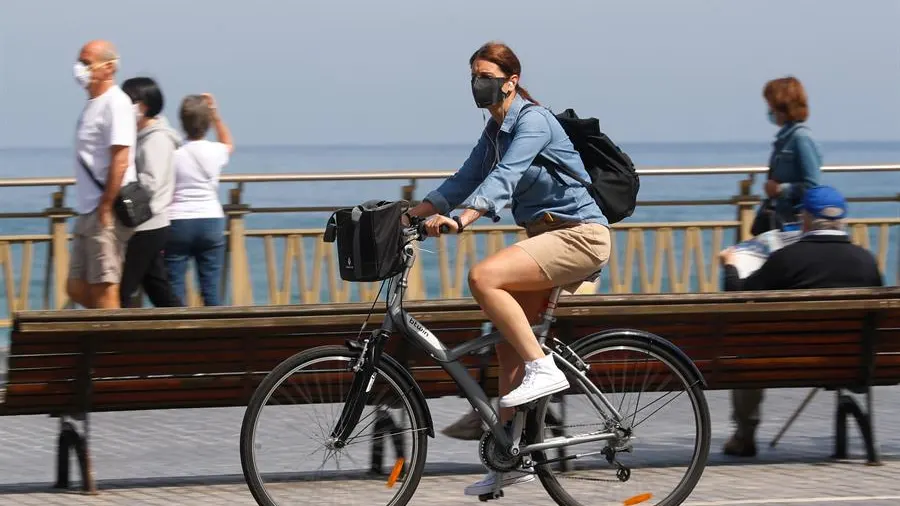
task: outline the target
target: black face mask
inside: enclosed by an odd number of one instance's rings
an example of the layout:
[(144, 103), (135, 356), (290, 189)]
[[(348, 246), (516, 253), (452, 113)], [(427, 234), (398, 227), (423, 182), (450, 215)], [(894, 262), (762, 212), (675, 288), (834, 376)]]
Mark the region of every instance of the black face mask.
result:
[(504, 100), (508, 94), (502, 91), (502, 86), (508, 79), (501, 77), (497, 78), (473, 76), (471, 83), (473, 95), (477, 107), (482, 108), (488, 107)]

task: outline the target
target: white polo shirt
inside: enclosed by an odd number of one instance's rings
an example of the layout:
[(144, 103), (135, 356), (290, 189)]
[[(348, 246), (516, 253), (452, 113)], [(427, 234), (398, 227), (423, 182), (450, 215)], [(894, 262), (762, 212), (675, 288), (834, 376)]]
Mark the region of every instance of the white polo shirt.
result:
[(114, 85), (102, 95), (88, 100), (79, 118), (76, 130), (75, 146), (76, 202), (75, 211), (79, 214), (88, 214), (97, 208), (102, 196), (102, 192), (81, 167), (77, 157), (81, 157), (92, 171), (95, 177), (100, 183), (105, 185), (111, 160), (111, 146), (129, 146), (128, 166), (122, 181), (122, 186), (136, 180), (135, 157), (136, 135), (136, 119), (131, 99), (118, 86)]

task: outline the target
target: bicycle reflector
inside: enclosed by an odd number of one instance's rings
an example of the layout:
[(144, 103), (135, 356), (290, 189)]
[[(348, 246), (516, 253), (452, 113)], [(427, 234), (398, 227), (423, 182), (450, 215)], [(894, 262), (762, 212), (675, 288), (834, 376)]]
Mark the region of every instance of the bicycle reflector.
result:
[(623, 501), (623, 506), (633, 506), (647, 501), (652, 498), (652, 494), (650, 493), (643, 494), (637, 495)]
[(399, 457), (396, 461), (392, 471), (389, 476), (386, 485), (387, 488), (392, 488), (398, 479), (403, 469), (405, 461), (404, 457)]

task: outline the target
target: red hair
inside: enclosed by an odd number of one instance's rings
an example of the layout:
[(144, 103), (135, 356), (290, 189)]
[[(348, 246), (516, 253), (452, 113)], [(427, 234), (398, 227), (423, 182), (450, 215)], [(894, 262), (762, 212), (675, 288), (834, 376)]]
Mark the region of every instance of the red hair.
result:
[(806, 93), (803, 86), (799, 80), (792, 76), (772, 80), (767, 83), (763, 91), (763, 95), (772, 110), (781, 114), (790, 122), (802, 122), (806, 121), (809, 115), (809, 111)]

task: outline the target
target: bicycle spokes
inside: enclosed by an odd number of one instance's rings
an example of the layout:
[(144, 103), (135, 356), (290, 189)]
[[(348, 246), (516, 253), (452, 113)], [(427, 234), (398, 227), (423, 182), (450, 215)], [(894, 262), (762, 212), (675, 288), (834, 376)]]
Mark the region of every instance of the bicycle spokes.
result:
[(584, 387), (569, 370), (571, 388), (556, 411), (565, 410), (565, 421), (558, 421), (547, 415), (553, 403), (543, 402), (533, 418), (542, 422), (533, 446), (540, 447), (563, 439), (589, 441), (561, 448), (546, 448), (535, 455), (535, 467), (553, 497), (568, 504), (657, 504), (689, 493), (702, 471), (708, 450), (708, 410), (696, 379), (687, 374), (684, 366), (663, 350), (656, 350), (636, 340), (624, 339), (618, 341), (602, 342), (588, 349), (579, 350), (579, 355), (589, 368), (584, 375), (602, 394), (599, 400), (595, 389)]
[[(256, 498), (266, 505), (319, 504), (343, 505), (348, 504), (401, 504), (400, 498), (411, 494), (409, 472), (424, 465), (427, 424), (407, 396), (401, 379), (378, 367), (360, 385), (364, 371), (353, 372), (354, 352), (336, 347), (310, 350), (309, 356), (287, 364), (282, 371), (275, 371), (260, 388), (266, 392), (250, 405), (242, 434), (242, 452), (246, 453), (245, 473)], [(364, 486), (359, 480), (378, 482), (378, 487)], [(364, 496), (358, 495), (360, 485), (367, 491)]]

